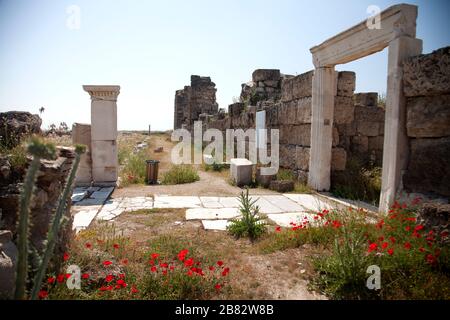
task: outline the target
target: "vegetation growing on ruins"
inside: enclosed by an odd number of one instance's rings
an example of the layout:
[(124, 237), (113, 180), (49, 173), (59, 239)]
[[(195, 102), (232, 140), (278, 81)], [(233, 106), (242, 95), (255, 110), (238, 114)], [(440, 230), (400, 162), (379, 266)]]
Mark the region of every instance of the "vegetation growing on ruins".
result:
[(163, 173), (161, 181), (162, 184), (169, 185), (182, 184), (187, 183), (191, 183), (199, 180), (200, 178), (197, 171), (193, 166), (187, 165), (173, 165), (167, 172)]

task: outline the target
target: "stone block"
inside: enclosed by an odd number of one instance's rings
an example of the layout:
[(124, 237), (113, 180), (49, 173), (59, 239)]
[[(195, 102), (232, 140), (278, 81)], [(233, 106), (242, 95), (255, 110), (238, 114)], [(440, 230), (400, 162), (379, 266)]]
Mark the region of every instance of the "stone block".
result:
[(339, 134), (338, 130), (335, 125), (333, 128), (332, 137), (332, 147), (336, 147), (335, 146), (339, 145)]
[(337, 96), (335, 98), (334, 121), (337, 124), (346, 124), (350, 123), (354, 120), (354, 116), (355, 110), (354, 103), (351, 97), (347, 97)]
[(377, 122), (363, 121), (357, 121), (356, 124), (357, 130), (357, 134), (364, 135), (362, 136), (374, 137), (379, 135), (379, 123)]
[(311, 148), (303, 147), (296, 147), (296, 158), (295, 156), (296, 162), (296, 168), (304, 171), (308, 171), (309, 169), (310, 149)]
[(292, 81), (292, 98), (294, 99), (298, 99), (306, 97), (311, 97), (312, 95), (312, 80), (314, 72), (315, 71), (311, 71), (304, 73), (293, 78), (288, 81)]
[(94, 183), (101, 182), (112, 182), (117, 180), (118, 172), (118, 165), (117, 148), (116, 141), (92, 141), (92, 174)]
[(425, 96), (435, 95), (450, 94), (450, 47), (445, 47), (428, 54), (421, 55), (408, 59), (403, 65), (403, 81), (404, 93), (406, 97)]
[(263, 81), (268, 80), (278, 81), (280, 78), (280, 70), (276, 69), (256, 69), (252, 74), (252, 78), (253, 82)]
[(289, 192), (293, 190), (294, 190), (294, 181), (290, 180), (274, 180), (270, 182), (270, 186), (269, 187), (270, 189), (281, 193)]
[(296, 164), (296, 148), (294, 145), (280, 144), (279, 149), (279, 162), (281, 167), (286, 168), (294, 169)]
[(353, 136), (351, 140), (352, 145), (351, 146), (352, 151), (359, 153), (367, 153), (368, 151), (368, 137), (366, 136)]
[(297, 124), (309, 124), (311, 123), (312, 111), (311, 105), (312, 101), (312, 97), (305, 97), (300, 99), (295, 102), (296, 109), (296, 118), (295, 120)]
[(244, 112), (245, 106), (245, 104), (243, 103), (236, 103), (229, 105), (228, 109), (228, 113), (230, 117), (236, 117), (240, 115), (243, 110)]
[(282, 143), (286, 141), (285, 143), (296, 145), (305, 146), (311, 146), (311, 124), (303, 124), (305, 125), (283, 126), (281, 127), (283, 138)]
[(347, 71), (343, 71), (338, 73), (337, 88), (337, 96), (348, 97), (352, 97), (354, 93), (355, 87), (355, 82), (356, 76), (354, 72)]
[(115, 140), (117, 137), (117, 106), (115, 101), (101, 100), (96, 100), (92, 102), (91, 109), (91, 136), (93, 140)]
[(411, 139), (410, 159), (408, 167), (403, 179), (405, 189), (410, 192), (428, 193), (435, 194), (446, 197), (450, 197), (450, 137), (435, 139)]
[(355, 105), (364, 106), (378, 106), (378, 93), (374, 92), (369, 92), (367, 93), (358, 93), (354, 94), (354, 101)]
[(383, 150), (384, 138), (384, 136), (379, 136), (375, 137), (369, 137), (368, 140), (368, 149), (371, 150)]
[(408, 98), (407, 103), (407, 130), (408, 136), (417, 138), (450, 136), (450, 95), (444, 95), (440, 96), (418, 97), (412, 98)]
[(258, 168), (256, 170), (256, 181), (258, 184), (259, 185), (265, 188), (268, 188), (272, 180), (276, 179), (276, 174), (272, 175), (263, 175), (261, 174), (261, 170), (262, 169)]
[(253, 166), (252, 162), (246, 159), (240, 158), (235, 158), (230, 160), (230, 171), (231, 177), (237, 186), (241, 186), (250, 185), (252, 182), (252, 176)]
[(385, 111), (383, 108), (377, 107), (355, 106), (354, 117), (355, 121), (379, 122), (384, 122), (385, 120)]
[(344, 171), (346, 168), (347, 154), (344, 148), (332, 148), (332, 149), (331, 169), (331, 170), (336, 171)]

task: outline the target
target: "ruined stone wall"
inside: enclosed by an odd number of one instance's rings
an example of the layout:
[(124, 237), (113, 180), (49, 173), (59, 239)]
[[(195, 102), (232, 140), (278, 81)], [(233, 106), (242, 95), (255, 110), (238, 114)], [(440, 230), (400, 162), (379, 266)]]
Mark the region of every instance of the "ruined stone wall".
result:
[(408, 192), (415, 192), (450, 198), (450, 73), (450, 47), (446, 47), (429, 54), (422, 55), (409, 59), (404, 65), (404, 93), (406, 97), (407, 119), (407, 134), (409, 138), (410, 148), (409, 162), (408, 167), (403, 177), (403, 187)]
[[(58, 199), (63, 190), (66, 179), (70, 171), (75, 155), (73, 148), (62, 147), (58, 147), (58, 157), (54, 160), (41, 160), (41, 164), (36, 184), (36, 188), (31, 208), (31, 215), (30, 240), (34, 247), (39, 251), (43, 249), (46, 238), (49, 225), (58, 204)], [(29, 157), (25, 166), (17, 167), (12, 166), (10, 157), (6, 155), (0, 158), (1, 173), (0, 186), (0, 206), (2, 213), (1, 221), (2, 225), (1, 229), (10, 230), (13, 235), (13, 239), (16, 240), (17, 215), (19, 204), (19, 197), (27, 167), (31, 160)], [(61, 230), (57, 244), (56, 252), (61, 253), (65, 250), (72, 233), (72, 218), (70, 212), (71, 202), (69, 198), (65, 214), (66, 220), (64, 230)]]
[(202, 77), (195, 75), (191, 75), (191, 86), (185, 86), (184, 89), (176, 91), (175, 99), (174, 118), (174, 129), (181, 128), (184, 124), (188, 129), (192, 128), (194, 121), (200, 120), (200, 115), (205, 114), (210, 115), (214, 115), (218, 113), (218, 105), (216, 102), (216, 92), (215, 83), (211, 81), (210, 77)]
[[(228, 129), (241, 129), (255, 128), (255, 113), (262, 110), (266, 110), (266, 127), (270, 136), (270, 129), (278, 129), (280, 136), (280, 167), (293, 170), (301, 181), (306, 181), (309, 169), (309, 161), (311, 142), (311, 122), (312, 88), (313, 70), (297, 76), (282, 75), (278, 70), (270, 70), (258, 69), (252, 75), (252, 82), (242, 85), (241, 98), (242, 102), (235, 103), (229, 106), (227, 115), (221, 114), (210, 119), (206, 128), (214, 128), (224, 131)], [(337, 86), (337, 94), (335, 98), (335, 103), (332, 157), (332, 171), (342, 171), (346, 169), (347, 158), (354, 155), (374, 162), (381, 165), (382, 159), (384, 120), (384, 109), (378, 106), (378, 97), (376, 93), (366, 93), (354, 94), (355, 86), (355, 73), (344, 71), (338, 73)], [(267, 93), (267, 88), (278, 88), (275, 90), (269, 89)]]

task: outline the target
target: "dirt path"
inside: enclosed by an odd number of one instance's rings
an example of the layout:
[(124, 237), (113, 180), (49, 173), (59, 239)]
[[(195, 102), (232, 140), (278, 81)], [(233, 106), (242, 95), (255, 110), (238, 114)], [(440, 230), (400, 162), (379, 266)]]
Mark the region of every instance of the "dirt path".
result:
[[(134, 185), (116, 189), (113, 194), (113, 197), (131, 197), (157, 195), (183, 195), (187, 196), (191, 195), (200, 196), (238, 196), (243, 189), (230, 185), (228, 181), (229, 170), (225, 170), (221, 172), (206, 172), (202, 170), (201, 166), (197, 166), (198, 172), (200, 177), (199, 181), (193, 183), (177, 185)], [(150, 137), (149, 146), (151, 158), (160, 161), (159, 170), (159, 177), (171, 167), (171, 151), (174, 145), (170, 140), (170, 136), (162, 134), (155, 134)], [(267, 189), (260, 188), (250, 189), (250, 194), (275, 194), (277, 193)], [(159, 153), (155, 153), (153, 149), (163, 146), (163, 152)]]

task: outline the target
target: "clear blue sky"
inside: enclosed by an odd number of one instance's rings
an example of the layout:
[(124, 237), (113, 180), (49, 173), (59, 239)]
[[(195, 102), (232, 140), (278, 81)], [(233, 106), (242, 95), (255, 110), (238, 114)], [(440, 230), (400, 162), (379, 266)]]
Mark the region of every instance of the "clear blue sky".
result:
[[(316, 1), (206, 0), (202, 1), (78, 0), (63, 1), (41, 0), (0, 0), (0, 111), (25, 110), (36, 113), (41, 105), (46, 108), (43, 117), (45, 128), (51, 123), (67, 122), (70, 126), (73, 122), (90, 122), (90, 96), (81, 89), (82, 84), (117, 84), (121, 86), (118, 104), (118, 129), (146, 129), (150, 123), (153, 129), (171, 129), (173, 124), (174, 91), (189, 83), (191, 74), (210, 76), (217, 86), (217, 98), (220, 107), (226, 108), (240, 92), (240, 84), (250, 80), (252, 71), (258, 68), (277, 68), (288, 74), (300, 74), (313, 68), (309, 48), (367, 18), (367, 7), (372, 4), (384, 9), (397, 2), (382, 0)], [(425, 53), (450, 44), (450, 0), (408, 1), (419, 6), (417, 34), (424, 42)], [(380, 53), (350, 64), (338, 66), (338, 70), (357, 71), (357, 91), (386, 92), (387, 49)], [(69, 16), (65, 11), (69, 5), (77, 5), (81, 10), (80, 29), (71, 30), (65, 25)]]

